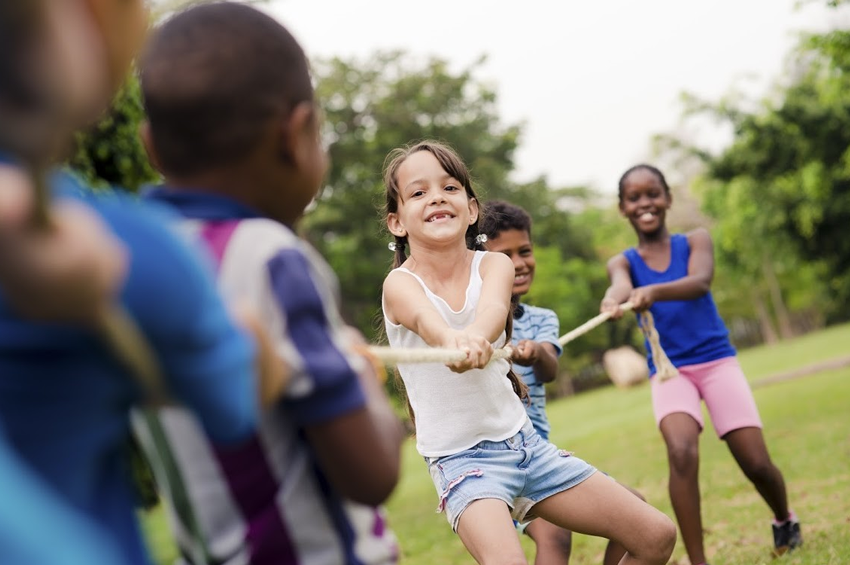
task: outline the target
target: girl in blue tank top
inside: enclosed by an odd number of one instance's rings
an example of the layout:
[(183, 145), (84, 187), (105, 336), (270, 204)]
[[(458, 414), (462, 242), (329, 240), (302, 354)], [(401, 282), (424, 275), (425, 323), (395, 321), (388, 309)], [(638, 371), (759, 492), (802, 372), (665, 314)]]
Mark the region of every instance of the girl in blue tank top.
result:
[[(750, 387), (739, 366), (724, 323), (720, 317), (710, 291), (714, 268), (712, 240), (707, 230), (701, 228), (685, 234), (670, 234), (665, 223), (666, 213), (673, 201), (664, 175), (655, 167), (643, 164), (628, 169), (619, 181), (619, 209), (632, 225), (638, 237), (638, 245), (608, 260), (610, 284), (599, 309), (617, 318), (623, 315), (619, 305), (628, 300), (636, 312), (651, 311), (664, 350), (679, 372), (679, 377), (664, 382), (651, 378), (654, 413), (668, 452), (670, 496), (691, 564), (705, 564), (698, 478), (698, 437), (703, 427), (701, 400), (705, 401), (718, 436), (725, 441), (743, 472), (754, 485), (773, 513), (774, 553), (780, 555), (802, 544), (799, 523), (789, 508), (783, 475), (771, 460), (764, 441), (761, 422)], [(650, 378), (656, 371), (651, 352), (648, 356)]]

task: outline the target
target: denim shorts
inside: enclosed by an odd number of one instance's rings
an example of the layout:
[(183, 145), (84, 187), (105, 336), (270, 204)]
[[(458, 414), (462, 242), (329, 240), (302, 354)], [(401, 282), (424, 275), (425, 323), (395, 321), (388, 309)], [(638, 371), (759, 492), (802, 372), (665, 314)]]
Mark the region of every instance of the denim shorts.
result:
[(444, 511), (452, 528), (456, 532), (461, 513), (473, 502), (482, 499), (496, 499), (504, 501), (510, 509), (513, 520), (524, 521), (534, 518), (529, 511), (537, 502), (577, 485), (595, 473), (596, 469), (584, 461), (540, 438), (530, 421), (526, 421), (522, 429), (515, 435), (503, 441), (483, 441), (466, 450), (446, 456), (425, 458), (439, 497), (437, 512)]

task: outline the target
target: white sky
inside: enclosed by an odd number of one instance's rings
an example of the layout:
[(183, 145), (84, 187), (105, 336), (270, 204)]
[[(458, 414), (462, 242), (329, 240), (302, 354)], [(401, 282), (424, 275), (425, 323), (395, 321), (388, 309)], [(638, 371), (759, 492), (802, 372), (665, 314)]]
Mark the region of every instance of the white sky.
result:
[[(782, 75), (783, 63), (799, 31), (824, 29), (830, 15), (823, 0), (816, 0), (796, 9), (797, 0), (582, 0), (526, 0), (517, 3), (500, 0), (429, 0), (421, 3), (402, 0), (274, 0), (263, 8), (282, 22), (298, 38), (310, 57), (365, 57), (379, 49), (403, 49), (418, 56), (437, 55), (449, 60), (457, 71), (486, 53), (489, 59), (477, 76), (496, 88), (502, 123), (525, 122), (524, 134), (516, 158), (516, 180), (525, 181), (544, 174), (553, 186), (588, 184), (607, 192), (615, 190), (620, 173), (636, 162), (650, 157), (650, 136), (675, 128), (680, 115), (679, 92), (688, 91), (714, 101), (736, 85), (760, 96)], [(704, 129), (694, 133), (696, 142), (714, 147), (723, 142), (719, 132)]]

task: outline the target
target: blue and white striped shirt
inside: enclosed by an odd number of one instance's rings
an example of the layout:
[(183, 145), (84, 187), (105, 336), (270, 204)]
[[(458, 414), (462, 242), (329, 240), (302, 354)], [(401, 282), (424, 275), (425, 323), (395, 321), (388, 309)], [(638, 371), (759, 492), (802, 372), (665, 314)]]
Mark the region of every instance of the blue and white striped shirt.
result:
[[(517, 307), (518, 316), (513, 319), (513, 334), (512, 341), (514, 345), (525, 339), (543, 343), (551, 343), (556, 350), (559, 357), (562, 353), (562, 349), (558, 342), (559, 334), (559, 321), (554, 311), (547, 309), (520, 303)], [(526, 406), (526, 410), (538, 434), (545, 439), (549, 438), (550, 425), (545, 410), (546, 398), (544, 384), (536, 380), (532, 366), (524, 366), (514, 363), (513, 370), (528, 386), (530, 403)]]

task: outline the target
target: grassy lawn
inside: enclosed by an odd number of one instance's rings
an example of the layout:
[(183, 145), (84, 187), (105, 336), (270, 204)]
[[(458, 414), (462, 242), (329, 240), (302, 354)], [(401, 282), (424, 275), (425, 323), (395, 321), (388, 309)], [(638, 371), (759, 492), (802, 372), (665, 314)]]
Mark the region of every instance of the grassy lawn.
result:
[[(772, 457), (785, 476), (791, 505), (802, 519), (805, 546), (781, 562), (788, 565), (845, 565), (850, 562), (850, 368), (820, 372), (814, 375), (756, 389), (755, 394), (765, 426), (765, 435)], [(651, 504), (673, 516), (666, 490), (666, 460), (662, 441), (654, 425), (647, 385), (625, 390), (608, 387), (550, 403), (553, 442), (576, 453), (624, 483), (640, 490)], [(747, 565), (774, 563), (769, 553), (772, 542), (768, 509), (735, 464), (725, 446), (708, 426), (701, 440), (701, 484), (707, 555), (714, 564)], [(474, 563), (441, 514), (435, 514), (436, 495), (424, 464), (409, 440), (404, 447), (403, 477), (388, 505), (391, 523), (401, 542), (403, 563), (413, 565)], [(741, 352), (740, 359), (751, 381), (850, 353), (850, 325), (843, 325), (770, 347), (755, 348)], [(175, 555), (160, 509), (144, 519), (159, 564), (170, 563)], [(575, 535), (572, 565), (600, 564), (605, 540)], [(670, 564), (686, 565), (688, 561), (680, 539)], [(522, 540), (530, 559), (534, 548), (527, 538)]]

